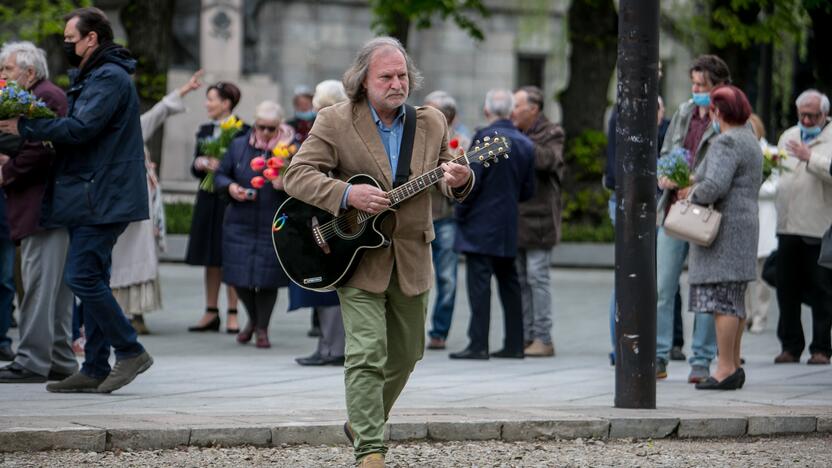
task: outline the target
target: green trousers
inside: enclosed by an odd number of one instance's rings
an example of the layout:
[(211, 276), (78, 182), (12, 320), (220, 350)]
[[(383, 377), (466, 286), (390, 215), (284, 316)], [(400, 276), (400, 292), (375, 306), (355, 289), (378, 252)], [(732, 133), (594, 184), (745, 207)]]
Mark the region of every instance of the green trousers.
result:
[(371, 453), (386, 453), (384, 442), (384, 427), (392, 407), (405, 385), (416, 364), (423, 356), (425, 341), (425, 326), (428, 292), (409, 297), (401, 293), (394, 269), (389, 287), (385, 293), (377, 294), (354, 288), (344, 287), (338, 289), (346, 337), (345, 370), (346, 401), (348, 417), (355, 436), (355, 456), (358, 460)]

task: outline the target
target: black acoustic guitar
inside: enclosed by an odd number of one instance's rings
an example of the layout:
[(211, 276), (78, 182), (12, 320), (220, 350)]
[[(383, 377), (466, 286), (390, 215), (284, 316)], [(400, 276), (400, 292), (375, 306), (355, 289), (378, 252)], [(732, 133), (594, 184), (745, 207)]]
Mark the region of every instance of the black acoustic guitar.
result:
[[(365, 250), (390, 246), (390, 241), (381, 231), (380, 227), (385, 218), (403, 202), (425, 190), (442, 179), (444, 172), (440, 166), (387, 192), (391, 205), (388, 209), (375, 215), (352, 208), (337, 217), (326, 211), (305, 203), (295, 198), (289, 198), (280, 206), (275, 215), (272, 227), (274, 247), (281, 266), (289, 278), (298, 285), (304, 288), (317, 291), (330, 291), (345, 283), (359, 264)], [(507, 159), (510, 146), (508, 138), (496, 135), (475, 143), (471, 152), (452, 160), (459, 164), (481, 163), (486, 167), (492, 162), (496, 163), (501, 155)], [(381, 189), (381, 185), (369, 175), (357, 174), (347, 181), (352, 184), (370, 184)]]

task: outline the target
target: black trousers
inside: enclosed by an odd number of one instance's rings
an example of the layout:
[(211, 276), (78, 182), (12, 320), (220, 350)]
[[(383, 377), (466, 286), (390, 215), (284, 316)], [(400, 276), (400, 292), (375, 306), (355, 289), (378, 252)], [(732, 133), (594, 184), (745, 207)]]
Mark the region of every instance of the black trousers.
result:
[(799, 357), (805, 347), (804, 331), (801, 322), (801, 302), (807, 302), (812, 308), (812, 341), (809, 347), (810, 352), (832, 356), (832, 270), (819, 266), (817, 262), (820, 251), (820, 239), (807, 241), (805, 237), (792, 235), (778, 235), (779, 240), (776, 261), (777, 298), (780, 313), (777, 330), (777, 334), (783, 350)]
[(247, 288), (235, 287), (239, 298), (243, 302), (249, 317), (250, 322), (254, 329), (268, 330), (268, 328), (273, 309), (276, 302), (278, 293), (277, 289)]
[(489, 351), (490, 312), (491, 298), (491, 279), (492, 275), (496, 276), (500, 298), (503, 310), (505, 335), (503, 349), (509, 352), (523, 352), (524, 346), (522, 309), (520, 287), (514, 258), (497, 257), (485, 255), (466, 253), (467, 288), (471, 312), (471, 317), (468, 332), (470, 342), (469, 349), (476, 351)]

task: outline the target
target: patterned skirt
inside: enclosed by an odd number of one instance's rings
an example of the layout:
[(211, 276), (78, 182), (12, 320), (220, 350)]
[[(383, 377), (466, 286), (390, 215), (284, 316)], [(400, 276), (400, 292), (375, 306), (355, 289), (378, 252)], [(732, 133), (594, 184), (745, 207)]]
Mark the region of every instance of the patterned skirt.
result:
[(728, 315), (737, 317), (741, 320), (746, 318), (745, 303), (745, 293), (747, 286), (747, 282), (724, 282), (720, 283), (696, 284), (690, 285), (690, 311), (696, 313), (706, 313)]

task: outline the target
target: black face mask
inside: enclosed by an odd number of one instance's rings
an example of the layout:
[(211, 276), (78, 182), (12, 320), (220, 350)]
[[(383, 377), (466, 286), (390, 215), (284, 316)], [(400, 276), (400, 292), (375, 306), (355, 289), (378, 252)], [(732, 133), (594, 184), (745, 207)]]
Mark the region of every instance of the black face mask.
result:
[(83, 58), (75, 53), (75, 49), (76, 43), (72, 42), (64, 42), (63, 45), (64, 53), (68, 61), (71, 66), (75, 67), (79, 66)]

